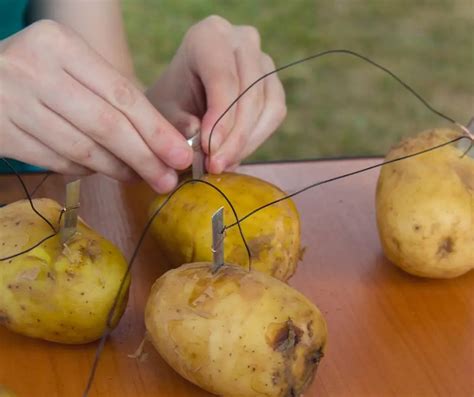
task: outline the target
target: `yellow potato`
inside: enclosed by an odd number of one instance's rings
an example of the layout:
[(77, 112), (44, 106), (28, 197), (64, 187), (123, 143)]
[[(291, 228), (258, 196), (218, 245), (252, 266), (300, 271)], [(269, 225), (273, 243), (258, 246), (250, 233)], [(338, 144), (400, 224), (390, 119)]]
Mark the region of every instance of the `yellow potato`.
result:
[[(234, 222), (235, 218), (229, 206), (221, 195), (212, 188), (201, 183), (193, 183), (185, 186), (173, 196), (153, 222), (151, 231), (156, 238), (160, 249), (171, 265), (175, 267), (185, 262), (212, 261), (212, 233), (210, 220), (213, 213), (223, 205), (225, 209), (224, 218), (227, 225)], [(300, 257), (300, 224), (299, 215), (293, 202), (289, 199), (263, 209), (245, 220), (241, 225), (253, 257), (253, 268), (285, 281), (293, 275)], [(284, 192), (269, 183), (254, 177), (233, 173), (227, 173), (220, 175), (207, 175), (202, 179), (213, 184), (223, 191), (235, 207), (239, 218), (260, 206), (285, 196)], [(248, 267), (248, 257), (237, 227), (227, 230), (224, 246), (226, 262)], [(159, 196), (153, 203), (150, 210), (151, 215), (163, 202), (167, 196)]]
[(266, 274), (256, 271), (249, 272), (239, 266), (225, 265), (212, 275), (210, 263), (191, 263), (167, 272), (155, 282), (146, 306), (145, 319), (147, 330), (154, 346), (168, 364), (185, 378), (208, 391), (226, 397), (277, 397), (300, 396), (311, 382), (326, 346), (327, 332), (326, 323), (319, 310), (303, 295), (286, 284)]
[[(126, 269), (127, 263), (119, 250), (80, 220), (78, 224), (78, 232), (62, 247), (58, 235), (25, 254), (0, 263), (0, 323), (15, 332), (32, 337), (58, 342), (72, 344), (89, 342), (99, 338), (104, 329), (106, 318)], [(28, 248), (53, 232), (32, 210), (28, 201), (19, 201), (0, 208), (0, 257), (6, 257)], [(61, 208), (55, 201), (47, 199), (35, 199), (34, 203), (37, 209), (56, 226)], [(127, 280), (114, 320), (115, 325), (120, 318), (127, 302), (129, 280)]]
[[(385, 254), (389, 260), (409, 273), (420, 276), (436, 278), (452, 278), (463, 274), (474, 268), (474, 158), (467, 156), (461, 158), (463, 152), (455, 145), (451, 145), (409, 159), (383, 166), (378, 181), (376, 196), (376, 210), (378, 230)], [(460, 135), (458, 132), (444, 129), (436, 129), (423, 132), (402, 142), (388, 153), (387, 160), (414, 153), (444, 143)]]
[(0, 385), (0, 397), (16, 397), (16, 395), (9, 389), (6, 386)]

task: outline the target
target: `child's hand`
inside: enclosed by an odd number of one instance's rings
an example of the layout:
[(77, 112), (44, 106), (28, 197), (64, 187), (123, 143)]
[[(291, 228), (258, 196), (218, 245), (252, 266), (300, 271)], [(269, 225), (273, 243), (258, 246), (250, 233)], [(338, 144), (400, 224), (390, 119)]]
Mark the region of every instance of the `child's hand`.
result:
[(143, 94), (90, 47), (73, 31), (51, 21), (41, 21), (0, 43), (0, 157), (10, 157), (61, 173), (78, 175), (93, 172), (99, 172), (120, 180), (127, 180), (138, 174), (156, 190), (162, 192), (171, 190), (177, 183), (176, 169), (184, 169), (192, 163), (192, 151), (183, 136), (154, 108)]
[[(212, 127), (218, 118), (239, 94), (257, 78), (275, 68), (271, 58), (261, 51), (259, 34), (255, 28), (248, 26), (233, 26), (223, 18), (211, 16), (190, 28), (170, 65), (155, 85), (148, 90), (147, 95), (151, 101), (174, 126), (188, 137), (200, 127), (202, 131), (202, 142), (204, 151), (208, 152), (208, 139)], [(232, 168), (251, 153), (275, 131), (286, 115), (285, 96), (281, 82), (276, 75), (270, 75), (247, 92), (217, 125), (212, 137), (211, 162), (206, 165), (210, 172), (219, 173), (226, 169)]]

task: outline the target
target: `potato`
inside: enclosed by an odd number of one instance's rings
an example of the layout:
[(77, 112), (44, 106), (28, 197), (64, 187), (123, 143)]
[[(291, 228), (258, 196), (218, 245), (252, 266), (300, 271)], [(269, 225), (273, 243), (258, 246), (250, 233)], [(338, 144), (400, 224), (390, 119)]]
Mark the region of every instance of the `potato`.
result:
[(0, 384), (0, 397), (15, 397), (16, 395), (9, 389), (7, 387)]
[(281, 397), (300, 396), (311, 382), (326, 345), (327, 331), (326, 323), (318, 309), (303, 295), (286, 284), (266, 274), (256, 271), (248, 271), (236, 265), (224, 265), (213, 275), (210, 262), (187, 264), (167, 272), (155, 282), (146, 306), (145, 317), (146, 327), (152, 343), (167, 363), (185, 378), (208, 391), (226, 397)]
[[(32, 337), (57, 342), (73, 344), (90, 342), (99, 338), (104, 330), (107, 316), (126, 270), (127, 264), (121, 253), (115, 246), (79, 220), (78, 232), (62, 247), (58, 235), (50, 239), (28, 253), (0, 263), (0, 323), (15, 332)], [(0, 257), (6, 257), (28, 248), (53, 232), (32, 210), (28, 201), (17, 201), (0, 209)], [(49, 220), (56, 226), (61, 208), (55, 201), (47, 199), (34, 199), (34, 205)], [(113, 323), (116, 324), (123, 313), (127, 300), (129, 279), (122, 293)]]
[[(415, 157), (383, 166), (378, 181), (376, 195), (376, 212), (378, 229), (384, 252), (387, 258), (397, 266), (414, 275), (435, 278), (452, 278), (463, 274), (474, 268), (474, 159), (468, 156), (461, 157), (464, 152), (455, 145), (450, 145)], [(402, 142), (388, 153), (386, 160), (393, 159), (438, 145), (461, 135), (455, 131), (444, 129), (435, 129), (423, 132)]]
[[(233, 223), (235, 218), (229, 206), (221, 195), (211, 187), (200, 183), (186, 185), (173, 196), (153, 222), (151, 231), (158, 241), (159, 247), (171, 266), (178, 266), (183, 263), (212, 260), (212, 233), (210, 221), (212, 214), (222, 206), (225, 208), (224, 217), (226, 225)], [(299, 215), (293, 202), (289, 199), (259, 211), (244, 221), (241, 225), (253, 257), (253, 268), (285, 281), (293, 274), (300, 257), (300, 224)], [(233, 173), (225, 173), (221, 175), (207, 175), (202, 179), (213, 184), (223, 191), (235, 207), (240, 218), (260, 206), (285, 196), (284, 192), (269, 183), (254, 177)], [(248, 256), (237, 227), (226, 230), (225, 251), (225, 261), (248, 268)], [(150, 210), (151, 215), (163, 202), (167, 196), (161, 195), (153, 203)]]

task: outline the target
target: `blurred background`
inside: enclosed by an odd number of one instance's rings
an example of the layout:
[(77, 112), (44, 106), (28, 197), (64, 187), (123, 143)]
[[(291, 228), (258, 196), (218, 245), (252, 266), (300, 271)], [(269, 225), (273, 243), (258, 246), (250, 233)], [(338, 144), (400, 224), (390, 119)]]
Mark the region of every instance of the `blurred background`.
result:
[[(130, 45), (138, 75), (144, 83), (151, 83), (160, 73), (172, 57), (186, 31), (191, 25), (212, 14), (218, 14), (234, 24), (254, 25), (261, 33), (263, 50), (271, 55), (278, 66), (321, 51), (338, 48), (350, 49), (361, 53), (389, 68), (415, 89), (434, 107), (465, 124), (474, 114), (474, 0), (230, 0), (123, 0), (123, 9)], [(247, 162), (299, 159), (382, 155), (403, 136), (411, 135), (428, 128), (450, 125), (433, 114), (400, 85), (387, 75), (361, 60), (345, 55), (330, 55), (297, 66), (279, 73), (287, 95), (288, 115), (283, 125)]]

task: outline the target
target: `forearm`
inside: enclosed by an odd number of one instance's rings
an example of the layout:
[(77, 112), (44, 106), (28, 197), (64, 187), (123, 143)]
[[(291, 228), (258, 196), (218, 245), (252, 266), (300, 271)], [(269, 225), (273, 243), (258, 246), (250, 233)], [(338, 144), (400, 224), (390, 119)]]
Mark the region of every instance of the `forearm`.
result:
[(49, 19), (54, 20), (73, 29), (95, 50), (123, 75), (133, 81), (137, 82), (134, 72), (133, 65), (128, 46), (121, 13), (120, 1), (114, 0), (31, 0), (29, 15), (32, 22), (41, 19)]

